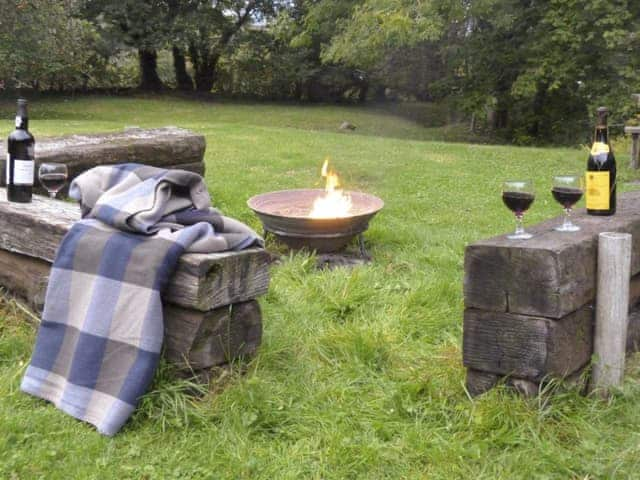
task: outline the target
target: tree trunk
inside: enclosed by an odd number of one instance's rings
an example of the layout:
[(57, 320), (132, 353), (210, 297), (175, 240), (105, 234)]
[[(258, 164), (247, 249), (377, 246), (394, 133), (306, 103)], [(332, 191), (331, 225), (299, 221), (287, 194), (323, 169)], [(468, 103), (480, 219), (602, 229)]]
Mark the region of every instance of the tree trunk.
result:
[(211, 54), (206, 47), (198, 49), (195, 45), (190, 45), (189, 50), (190, 55), (194, 68), (194, 78), (196, 86), (196, 91), (203, 93), (209, 93), (214, 85), (216, 78), (216, 69), (219, 57), (219, 54)]
[(377, 85), (375, 88), (374, 93), (374, 97), (375, 101), (380, 102), (386, 101), (386, 87), (383, 85)]
[(208, 68), (204, 67), (196, 70), (195, 75), (196, 91), (203, 93), (210, 93), (215, 82), (215, 77), (216, 77), (214, 68)]
[(163, 89), (164, 87), (161, 80), (158, 75), (157, 70), (157, 52), (152, 49), (141, 49), (138, 51), (139, 55), (139, 61), (141, 76), (141, 81), (139, 87), (141, 90), (152, 91), (158, 91)]
[(187, 91), (193, 91), (193, 81), (191, 77), (188, 73), (186, 69), (186, 65), (185, 56), (181, 49), (174, 45), (172, 49), (174, 69), (175, 73), (177, 86), (178, 90)]
[(496, 125), (497, 129), (502, 129), (507, 128), (508, 124), (509, 113), (507, 108), (506, 107), (502, 107), (496, 111)]
[(366, 102), (369, 89), (369, 83), (367, 80), (363, 80), (360, 84), (360, 88), (358, 98), (359, 103), (364, 103)]

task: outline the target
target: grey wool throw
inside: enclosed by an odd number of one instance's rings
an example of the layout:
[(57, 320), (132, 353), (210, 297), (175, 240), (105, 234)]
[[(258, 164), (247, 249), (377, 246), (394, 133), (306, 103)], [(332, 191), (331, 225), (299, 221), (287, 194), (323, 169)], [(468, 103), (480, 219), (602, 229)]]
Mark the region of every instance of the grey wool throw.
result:
[(78, 177), (70, 185), (70, 196), (80, 202), (82, 219), (74, 224), (62, 241), (51, 271), (42, 319), (32, 357), (20, 387), (23, 391), (51, 402), (66, 413), (96, 426), (100, 434), (111, 435), (117, 433), (127, 420), (152, 380), (159, 359), (163, 338), (163, 320), (161, 294), (184, 251), (204, 253), (243, 249), (253, 245), (262, 245), (262, 239), (244, 224), (223, 216), (213, 208), (203, 179), (197, 174), (179, 170), (166, 170), (135, 164), (95, 167)]

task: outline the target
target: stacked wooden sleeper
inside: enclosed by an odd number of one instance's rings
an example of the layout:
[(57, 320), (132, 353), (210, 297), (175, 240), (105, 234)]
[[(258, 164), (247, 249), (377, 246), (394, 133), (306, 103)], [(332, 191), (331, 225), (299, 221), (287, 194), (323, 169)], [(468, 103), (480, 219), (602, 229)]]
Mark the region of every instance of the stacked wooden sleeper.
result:
[[(35, 153), (36, 157), (36, 170), (41, 163), (52, 162), (67, 164), (69, 175), (69, 182), (79, 174), (95, 166), (127, 162), (140, 163), (163, 168), (188, 170), (203, 175), (205, 170), (203, 159), (206, 146), (205, 137), (191, 131), (175, 127), (165, 127), (152, 129), (128, 128), (120, 132), (101, 134), (73, 135), (58, 137), (36, 138)], [(0, 140), (0, 173), (5, 171), (6, 146)], [(4, 185), (4, 173), (0, 178), (0, 184)]]
[[(227, 363), (239, 358), (253, 355), (260, 344), (262, 333), (261, 311), (256, 298), (266, 293), (269, 283), (269, 255), (263, 248), (254, 248), (243, 251), (208, 254), (186, 254), (181, 257), (176, 271), (163, 295), (165, 327), (165, 357), (183, 369), (197, 372)], [(57, 248), (66, 232), (80, 216), (78, 205), (35, 195), (31, 204), (6, 203), (6, 189), (0, 189), (0, 286), (24, 301), (36, 312), (42, 312), (48, 276)]]
[(632, 233), (632, 249), (630, 291), (630, 309), (627, 350), (637, 350), (640, 342), (640, 225), (640, 192), (629, 192), (619, 196), (618, 212), (613, 217), (592, 217), (582, 211), (575, 214), (575, 221), (583, 230), (571, 234), (557, 232), (552, 229), (562, 221), (559, 217), (528, 228), (535, 234), (534, 238), (524, 241), (514, 241), (501, 236), (473, 243), (465, 250), (464, 295), (463, 362), (467, 369), (467, 388), (471, 394), (480, 394), (492, 387), (503, 377), (535, 392), (537, 384), (549, 377), (565, 377), (578, 374), (589, 363), (593, 350), (594, 305), (596, 296), (598, 234), (604, 231)]

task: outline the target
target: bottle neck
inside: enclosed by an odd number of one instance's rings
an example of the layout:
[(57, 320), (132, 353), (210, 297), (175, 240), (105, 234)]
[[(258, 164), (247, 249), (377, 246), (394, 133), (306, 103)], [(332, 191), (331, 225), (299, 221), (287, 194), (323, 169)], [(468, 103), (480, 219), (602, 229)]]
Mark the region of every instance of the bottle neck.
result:
[(606, 144), (608, 144), (608, 127), (605, 125), (597, 125), (595, 131), (594, 138), (594, 142), (598, 142)]
[(17, 110), (15, 121), (15, 125), (16, 129), (24, 130), (28, 130), (28, 123), (29, 123), (28, 119), (27, 106), (26, 102), (19, 100)]

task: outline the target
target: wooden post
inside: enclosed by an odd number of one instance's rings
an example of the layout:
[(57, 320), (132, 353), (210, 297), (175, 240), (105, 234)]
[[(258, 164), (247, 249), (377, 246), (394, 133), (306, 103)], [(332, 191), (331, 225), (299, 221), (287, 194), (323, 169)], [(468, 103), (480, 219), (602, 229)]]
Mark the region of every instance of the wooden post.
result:
[(632, 139), (631, 145), (630, 160), (630, 165), (632, 169), (638, 169), (640, 165), (640, 126), (628, 126), (624, 128), (625, 133), (630, 134)]
[(622, 383), (624, 369), (628, 320), (629, 289), (631, 254), (631, 235), (627, 233), (604, 232), (599, 234), (598, 251), (598, 274), (596, 298), (596, 312), (594, 342), (594, 352), (596, 359), (593, 367), (591, 389), (602, 389), (605, 393), (609, 387), (619, 387)]

